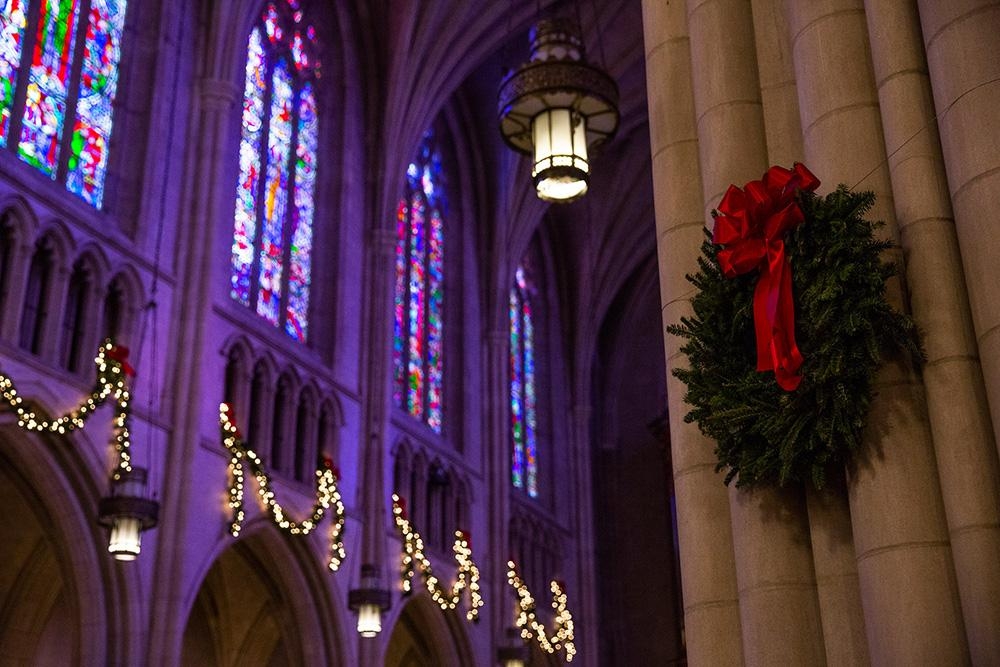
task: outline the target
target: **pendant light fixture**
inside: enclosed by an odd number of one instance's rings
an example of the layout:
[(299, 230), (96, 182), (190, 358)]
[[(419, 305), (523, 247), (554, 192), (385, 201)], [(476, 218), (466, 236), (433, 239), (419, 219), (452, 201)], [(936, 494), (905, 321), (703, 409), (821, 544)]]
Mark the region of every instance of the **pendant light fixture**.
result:
[(141, 547), (141, 532), (155, 526), (158, 518), (159, 504), (155, 501), (145, 497), (145, 491), (147, 474), (144, 468), (132, 467), (130, 471), (121, 472), (117, 479), (112, 479), (111, 496), (100, 499), (99, 508), (99, 523), (110, 528), (109, 551), (117, 561), (134, 561), (139, 554)]
[(613, 79), (603, 70), (587, 62), (577, 23), (568, 19), (547, 19), (539, 21), (530, 33), (531, 59), (505, 77), (501, 83), (498, 95), (498, 111), (500, 130), (505, 142), (516, 151), (532, 155), (532, 176), (539, 198), (549, 202), (568, 203), (582, 197), (587, 191), (590, 172), (590, 155), (594, 147), (613, 137), (619, 124), (618, 89)]
[(350, 590), (348, 594), (349, 608), (357, 612), (358, 616), (357, 625), (357, 631), (363, 638), (375, 638), (381, 630), (381, 614), (390, 608), (390, 591), (380, 588), (380, 584), (377, 569), (372, 564), (362, 564), (360, 588)]
[(529, 651), (522, 636), (517, 628), (510, 627), (506, 629), (506, 640), (504, 644), (500, 646), (497, 652), (497, 657), (500, 667), (525, 667), (529, 659)]

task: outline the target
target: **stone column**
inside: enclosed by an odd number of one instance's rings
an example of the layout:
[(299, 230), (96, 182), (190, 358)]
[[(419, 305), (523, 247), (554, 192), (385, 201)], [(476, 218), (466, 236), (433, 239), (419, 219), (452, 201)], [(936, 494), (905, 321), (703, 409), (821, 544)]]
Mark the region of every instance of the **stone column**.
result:
[[(848, 504), (838, 493), (847, 494), (842, 480), (831, 479), (827, 482), (836, 488), (819, 491), (808, 487), (805, 492), (814, 570), (827, 662), (831, 665), (866, 665), (868, 657)], [(769, 164), (789, 167), (796, 161), (804, 161), (803, 138), (787, 22), (781, 0), (751, 0), (762, 103)]]
[[(597, 560), (595, 542), (591, 458), (594, 449), (591, 445), (591, 426), (592, 420), (589, 391), (578, 382), (576, 392), (582, 400), (571, 408), (571, 432), (570, 479), (572, 480), (574, 513), (572, 520), (576, 533), (575, 537), (577, 556), (577, 590), (571, 592), (582, 621), (578, 626), (577, 649), (583, 653), (583, 665), (597, 666), (599, 658), (597, 617), (598, 611), (597, 595), (599, 586), (596, 578)], [(544, 567), (554, 559), (554, 555), (543, 553), (540, 572), (550, 572)], [(539, 540), (543, 544), (551, 544), (548, 535)], [(537, 594), (544, 596), (544, 592)]]
[[(155, 563), (151, 586), (151, 620), (146, 664), (179, 664), (188, 602), (176, 583), (185, 580), (183, 552), (174, 547), (183, 544), (191, 525), (187, 505), (192, 478), (191, 462), (194, 450), (200, 441), (202, 411), (193, 408), (205, 400), (203, 386), (205, 339), (211, 335), (206, 324), (211, 308), (211, 299), (184, 297), (203, 292), (211, 282), (215, 262), (224, 256), (213, 242), (217, 238), (220, 221), (229, 221), (232, 214), (231, 182), (229, 172), (219, 169), (214, 156), (227, 154), (233, 130), (233, 111), (242, 89), (229, 80), (203, 78), (198, 81), (190, 101), (192, 108), (188, 118), (190, 150), (186, 151), (183, 171), (203, 174), (190, 182), (186, 207), (179, 207), (178, 239), (187, 239), (179, 248), (178, 281), (173, 312), (177, 313), (175, 350), (186, 350), (164, 375), (165, 392), (185, 399), (174, 401), (168, 410), (172, 428), (165, 451), (162, 478), (171, 482), (162, 486), (160, 523), (157, 529)], [(214, 24), (226, 25), (226, 6), (211, 15)], [(171, 118), (162, 122), (180, 122)]]
[[(396, 238), (395, 229), (375, 226), (367, 237), (365, 319), (363, 340), (371, 341), (362, 353), (364, 398), (360, 448), (362, 460), (360, 501), (364, 524), (361, 529), (361, 557), (356, 563), (357, 573), (363, 564), (374, 565), (380, 577), (380, 587), (391, 590), (391, 567), (385, 559), (387, 497), (384, 480), (386, 441), (389, 417), (392, 364), (390, 346), (392, 327), (394, 292), (393, 284)], [(383, 663), (387, 640), (358, 637), (359, 664), (372, 667)], [(384, 628), (385, 633), (391, 632), (391, 628)]]
[(752, 0), (751, 4), (759, 78), (761, 100), (763, 109), (768, 160), (769, 164), (790, 167), (793, 163), (804, 159), (802, 136), (796, 88), (786, 21), (780, 0)]
[[(932, 446), (921, 383), (901, 365), (889, 362), (876, 378), (876, 396), (868, 421), (865, 456), (852, 468), (848, 488), (865, 622), (872, 663), (881, 665), (924, 664), (965, 664), (968, 656)], [(897, 237), (892, 195), (884, 162), (883, 139), (861, 0), (786, 0), (807, 162), (829, 190), (839, 182), (875, 190), (880, 200), (871, 216), (887, 221), (886, 234)], [(898, 308), (904, 303), (900, 281), (894, 280), (887, 290)]]
[(1000, 4), (993, 0), (966, 0), (962, 2), (919, 1), (920, 17), (938, 122), (956, 228), (966, 275), (969, 298), (992, 420), (995, 440), (1000, 444), (1000, 300), (997, 296), (997, 259), (1000, 255), (1000, 237), (996, 232), (996, 194), (1000, 187), (1000, 77), (1000, 59), (996, 54), (997, 37), (1000, 32)]
[(910, 289), (913, 314), (924, 333), (928, 362), (924, 370), (926, 397), (968, 642), (974, 665), (1000, 662), (1000, 577), (996, 576), (1000, 555), (1000, 497), (997, 456), (969, 306), (936, 125), (932, 124), (934, 109), (916, 3), (893, 0), (866, 0), (865, 5), (892, 185)]
[[(482, 570), (493, 572), (489, 593), (494, 602), (483, 610), (489, 613), (491, 645), (491, 657), (506, 640), (506, 629), (514, 627), (513, 594), (506, 582), (506, 561), (515, 552), (509, 540), (509, 500), (510, 492), (508, 428), (509, 382), (509, 331), (499, 324), (485, 334), (484, 358), (485, 380), (483, 413), (485, 418), (484, 437), (488, 496), (486, 504), (489, 548)], [(505, 318), (497, 316), (500, 323)]]
[[(703, 203), (692, 91), (690, 49), (684, 3), (643, 0), (643, 16), (662, 314), (664, 326), (690, 313), (691, 286), (683, 276), (695, 270), (704, 228)], [(684, 385), (671, 375), (672, 369), (685, 363), (678, 338), (665, 337), (670, 436), (676, 501), (687, 654), (690, 665), (739, 665), (743, 663), (737, 590), (728, 498), (720, 475), (716, 473), (712, 443), (701, 435), (696, 425), (685, 423)]]
[[(734, 542), (744, 656), (747, 665), (819, 665), (826, 664), (805, 507), (801, 492), (763, 489), (748, 492), (730, 488), (729, 493)], [(715, 207), (728, 186), (760, 177), (767, 168), (767, 148), (756, 59), (753, 20), (749, 3), (733, 0), (691, 0), (687, 2), (696, 115), (705, 210)]]

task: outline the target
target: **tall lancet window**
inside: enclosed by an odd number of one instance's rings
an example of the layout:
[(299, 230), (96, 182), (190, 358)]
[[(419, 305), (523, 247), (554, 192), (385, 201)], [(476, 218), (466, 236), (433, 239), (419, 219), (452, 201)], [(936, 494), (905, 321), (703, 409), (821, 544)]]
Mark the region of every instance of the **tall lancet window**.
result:
[(397, 404), (438, 432), (442, 429), (443, 333), (443, 252), (444, 246), (443, 221), (446, 205), (441, 172), (441, 157), (432, 134), (428, 133), (424, 137), (415, 160), (408, 166), (405, 193), (398, 205), (396, 261), (394, 349), (395, 379), (394, 395)]
[(515, 284), (510, 293), (509, 302), (510, 332), (510, 379), (512, 482), (514, 487), (525, 490), (529, 496), (534, 498), (538, 495), (536, 434), (537, 430), (535, 348), (535, 329), (529, 287), (523, 266), (518, 266), (515, 276)]
[(249, 36), (245, 81), (231, 274), (231, 297), (251, 309), (274, 325), (282, 328), (296, 340), (306, 341), (307, 332), (318, 137), (316, 90), (319, 68), (314, 27), (305, 23), (297, 0), (268, 3), (260, 20)]
[(21, 159), (58, 182), (93, 206), (101, 208), (106, 173), (127, 0), (0, 0), (0, 146), (16, 152)]

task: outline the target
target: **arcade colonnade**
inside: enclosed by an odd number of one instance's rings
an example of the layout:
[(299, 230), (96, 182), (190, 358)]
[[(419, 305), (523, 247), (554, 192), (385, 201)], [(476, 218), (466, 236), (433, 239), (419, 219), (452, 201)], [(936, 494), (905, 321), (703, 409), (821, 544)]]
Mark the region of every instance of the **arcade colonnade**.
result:
[[(802, 161), (822, 180), (821, 194), (841, 183), (878, 194), (874, 218), (886, 221), (883, 231), (899, 244), (906, 275), (888, 288), (893, 304), (912, 313), (923, 332), (928, 359), (921, 379), (893, 365), (880, 371), (866, 437), (871, 454), (846, 471), (841, 482), (821, 493), (792, 489), (749, 493), (722, 486), (711, 447), (695, 426), (684, 422), (683, 384), (669, 376), (668, 393), (688, 658), (691, 665), (839, 665), (998, 664), (1000, 657), (1000, 508), (997, 463), (1000, 434), (1000, 299), (996, 293), (1000, 247), (994, 193), (1000, 186), (1000, 59), (988, 56), (1000, 27), (1000, 3), (984, 0), (941, 2), (933, 0), (691, 0), (680, 2), (643, 1), (643, 17), (663, 323), (671, 324), (690, 311), (691, 288), (683, 276), (693, 270), (709, 214), (728, 186), (759, 178), (769, 165)], [(664, 340), (668, 371), (685, 363), (676, 337)]]

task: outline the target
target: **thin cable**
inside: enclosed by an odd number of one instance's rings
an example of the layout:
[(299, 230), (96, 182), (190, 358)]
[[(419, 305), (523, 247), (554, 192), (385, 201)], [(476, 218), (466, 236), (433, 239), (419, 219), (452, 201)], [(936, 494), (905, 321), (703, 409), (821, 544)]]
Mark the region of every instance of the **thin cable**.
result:
[(598, 50), (600, 58), (600, 63), (601, 67), (606, 73), (608, 70), (608, 65), (604, 46), (602, 26), (597, 11), (596, 0), (591, 0), (591, 5), (593, 18), (596, 32), (597, 32)]
[[(140, 343), (140, 356), (143, 350), (147, 329), (151, 329), (151, 340), (149, 378), (149, 388), (147, 403), (147, 420), (150, 422), (147, 429), (147, 469), (152, 473), (154, 459), (153, 454), (153, 436), (152, 419), (155, 397), (158, 385), (158, 375), (157, 371), (158, 355), (157, 297), (161, 273), (162, 242), (165, 223), (166, 194), (170, 181), (170, 177), (173, 160), (167, 159), (164, 169), (159, 200), (159, 212), (154, 249), (154, 263), (149, 300), (144, 308), (144, 320)], [(174, 68), (169, 109), (175, 109), (178, 95), (180, 72), (181, 40), (175, 37), (174, 44)], [(172, 117), (168, 125), (166, 147), (173, 147), (176, 119)], [(171, 32), (167, 32), (164, 37), (164, 41), (169, 44)], [(157, 495), (158, 484), (153, 484), (153, 498)]]
[(958, 103), (962, 99), (969, 94), (980, 88), (993, 83), (1000, 82), (1000, 76), (980, 83), (970, 88), (959, 95), (947, 105), (944, 109), (934, 116), (923, 126), (916, 131), (894, 150), (886, 156), (884, 160), (879, 163), (861, 178), (859, 181), (849, 188), (852, 191), (869, 177), (889, 162), (889, 160), (920, 134), (926, 130), (934, 123), (940, 119)]

